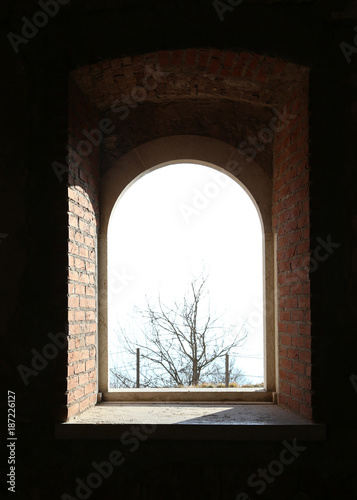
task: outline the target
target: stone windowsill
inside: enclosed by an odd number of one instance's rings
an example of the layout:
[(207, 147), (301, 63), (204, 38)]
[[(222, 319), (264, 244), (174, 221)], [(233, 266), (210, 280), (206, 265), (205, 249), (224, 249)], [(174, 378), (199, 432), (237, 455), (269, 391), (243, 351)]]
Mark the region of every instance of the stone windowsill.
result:
[(155, 425), (155, 431), (150, 435), (150, 439), (201, 440), (216, 440), (271, 441), (289, 439), (320, 441), (325, 439), (325, 425), (313, 423), (306, 419), (272, 403), (208, 403), (204, 404), (182, 403), (133, 403), (102, 402), (69, 421), (56, 425), (56, 437), (60, 439), (117, 439), (133, 425)]

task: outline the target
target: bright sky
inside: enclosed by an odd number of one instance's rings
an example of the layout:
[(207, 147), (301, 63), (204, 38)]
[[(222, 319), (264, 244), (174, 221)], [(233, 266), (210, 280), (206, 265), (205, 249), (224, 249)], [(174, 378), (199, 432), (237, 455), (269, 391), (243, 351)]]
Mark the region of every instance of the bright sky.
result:
[(145, 306), (145, 296), (155, 301), (159, 290), (163, 304), (169, 305), (172, 299), (180, 299), (193, 275), (199, 275), (203, 268), (209, 273), (208, 286), (212, 311), (218, 314), (225, 313), (227, 324), (238, 323), (248, 319), (250, 334), (245, 346), (240, 348), (236, 365), (243, 369), (254, 383), (263, 381), (263, 321), (261, 312), (263, 299), (262, 254), (263, 245), (261, 223), (256, 209), (250, 197), (238, 183), (215, 169), (201, 165), (184, 163), (166, 166), (150, 172), (131, 184), (118, 200), (111, 215), (108, 232), (109, 340), (111, 352), (118, 351), (118, 343), (114, 331), (119, 322), (124, 328), (129, 325), (134, 306)]

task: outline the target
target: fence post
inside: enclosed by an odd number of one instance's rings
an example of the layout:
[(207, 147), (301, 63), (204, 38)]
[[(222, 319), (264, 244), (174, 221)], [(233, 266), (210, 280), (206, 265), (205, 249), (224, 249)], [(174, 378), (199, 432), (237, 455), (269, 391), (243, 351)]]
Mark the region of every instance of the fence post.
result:
[(229, 386), (229, 356), (230, 355), (226, 354), (226, 358), (225, 381), (225, 387), (228, 388)]
[(139, 388), (140, 386), (140, 348), (137, 348), (136, 359), (136, 387)]

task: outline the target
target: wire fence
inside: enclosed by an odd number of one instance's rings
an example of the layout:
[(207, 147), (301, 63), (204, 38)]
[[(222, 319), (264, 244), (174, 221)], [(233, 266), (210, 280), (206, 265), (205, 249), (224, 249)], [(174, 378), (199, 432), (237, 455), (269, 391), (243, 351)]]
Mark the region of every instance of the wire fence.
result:
[[(163, 366), (142, 354), (143, 348), (137, 348), (135, 353), (128, 355), (128, 351), (122, 350), (111, 352), (110, 385), (111, 388), (132, 388), (155, 387), (171, 387), (175, 385), (198, 385), (196, 384), (178, 384), (177, 378), (173, 384), (172, 376), (170, 382), (169, 369), (165, 370)], [(263, 356), (251, 354), (244, 355), (233, 352), (220, 357), (214, 360), (214, 370), (208, 371), (209, 375), (203, 374), (200, 380), (200, 385), (210, 383), (222, 387), (222, 386), (229, 387), (231, 383), (237, 385), (237, 379), (243, 384), (251, 384), (250, 379), (259, 379), (263, 382), (263, 376), (255, 374), (247, 374), (241, 370), (235, 368), (234, 358), (263, 360)], [(187, 374), (182, 368), (183, 380), (185, 374), (187, 380)]]

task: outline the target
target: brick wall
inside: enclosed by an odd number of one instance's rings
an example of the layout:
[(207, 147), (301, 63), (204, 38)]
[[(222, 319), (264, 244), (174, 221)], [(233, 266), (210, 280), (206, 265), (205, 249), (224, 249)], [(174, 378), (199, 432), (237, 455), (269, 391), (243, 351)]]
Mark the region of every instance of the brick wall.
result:
[(286, 112), (296, 115), (276, 137), (275, 147), (273, 225), (277, 235), (278, 305), (279, 359), (279, 403), (310, 418), (312, 414), (311, 401), (311, 336), (309, 262), (310, 258), (309, 182), (308, 141), (309, 120), (308, 105), (308, 80), (299, 90), (295, 91), (286, 107)]
[[(259, 54), (208, 49), (187, 49), (185, 50), (163, 51), (118, 59), (107, 60), (80, 68), (73, 73), (73, 79), (78, 86), (101, 111), (108, 110), (116, 99), (120, 100), (123, 94), (129, 95), (135, 86), (142, 86), (145, 75), (144, 67), (149, 67), (153, 70), (159, 69), (166, 74), (153, 90), (148, 89), (146, 101), (159, 102), (163, 100), (191, 97), (199, 98), (211, 96), (232, 99), (261, 106), (283, 104), (285, 96), (298, 85), (307, 68), (286, 62), (282, 60)], [(149, 78), (149, 86), (153, 85), (153, 79)]]
[(95, 404), (97, 399), (97, 372), (96, 368), (97, 352), (97, 234), (98, 226), (99, 152), (97, 137), (94, 131), (99, 126), (98, 114), (74, 84), (70, 81), (70, 112), (68, 157), (69, 161), (68, 186), (68, 321), (69, 325), (67, 391), (68, 418)]

